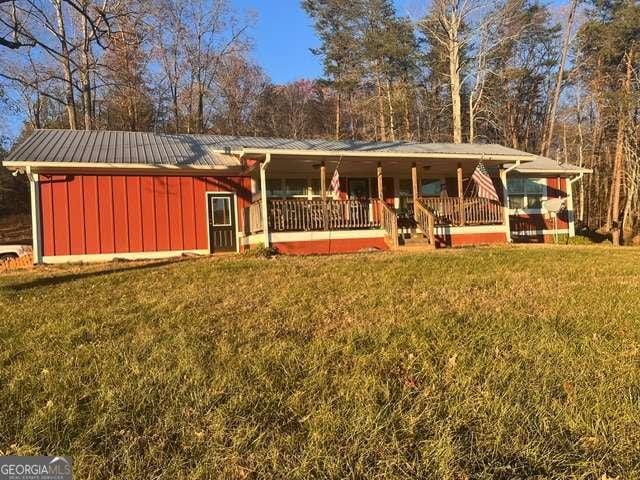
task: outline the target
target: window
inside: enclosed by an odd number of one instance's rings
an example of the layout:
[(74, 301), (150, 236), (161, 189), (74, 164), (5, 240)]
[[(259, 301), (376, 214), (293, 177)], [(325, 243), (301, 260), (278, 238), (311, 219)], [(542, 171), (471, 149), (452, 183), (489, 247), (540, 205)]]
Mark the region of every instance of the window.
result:
[(285, 195), (282, 188), (282, 179), (273, 179), (267, 178), (266, 182), (267, 196), (270, 197), (281, 197)]
[(353, 199), (356, 198), (370, 198), (369, 187), (369, 179), (365, 178), (354, 178), (350, 177), (348, 180), (348, 190), (349, 198)]
[(219, 197), (211, 196), (211, 204), (213, 223), (214, 226), (227, 226), (231, 225), (231, 218), (230, 199), (227, 197)]
[[(317, 196), (317, 197), (321, 196), (321, 182), (319, 178), (312, 178), (310, 181), (310, 187), (312, 196)], [(332, 194), (329, 183), (330, 179), (327, 179), (326, 185), (327, 189), (327, 197), (330, 197)]]
[(303, 196), (307, 197), (308, 193), (308, 186), (307, 179), (285, 179), (285, 197)]
[(401, 197), (413, 197), (412, 188), (412, 180), (410, 179), (399, 179), (399, 189), (398, 196)]
[(422, 179), (421, 190), (421, 196), (426, 197), (436, 197), (440, 196), (442, 189), (442, 181), (438, 179), (437, 180), (431, 179)]
[(545, 197), (546, 191), (546, 183), (545, 179), (537, 178), (530, 178), (514, 176), (508, 178), (509, 205), (511, 209), (540, 209), (542, 206), (542, 202)]

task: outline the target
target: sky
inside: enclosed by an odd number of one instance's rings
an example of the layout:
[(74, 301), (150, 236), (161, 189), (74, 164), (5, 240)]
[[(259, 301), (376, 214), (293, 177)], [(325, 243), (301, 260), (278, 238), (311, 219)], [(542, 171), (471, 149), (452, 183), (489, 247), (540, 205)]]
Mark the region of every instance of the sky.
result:
[(249, 10), (257, 13), (257, 21), (250, 33), (254, 41), (254, 47), (253, 58), (266, 72), (274, 83), (285, 83), (300, 78), (315, 78), (322, 75), (322, 69), (321, 60), (310, 52), (310, 48), (319, 46), (313, 27), (312, 22), (300, 6), (300, 0), (234, 0), (233, 4), (239, 10)]
[[(274, 83), (284, 83), (301, 78), (317, 78), (322, 76), (322, 60), (311, 53), (309, 49), (320, 46), (314, 31), (312, 20), (301, 7), (301, 0), (231, 0), (234, 7), (240, 11), (254, 11), (257, 15), (257, 23), (250, 33), (254, 40), (254, 59), (266, 72)], [(409, 0), (395, 0), (397, 10), (400, 15), (407, 15), (415, 1)]]
[[(285, 83), (302, 78), (318, 78), (322, 76), (322, 60), (311, 53), (310, 49), (320, 45), (314, 30), (312, 21), (301, 7), (301, 0), (230, 0), (230, 4), (239, 12), (248, 12), (255, 13), (257, 18), (249, 33), (254, 43), (253, 60), (262, 67), (274, 83)], [(0, 121), (0, 135), (6, 135), (13, 139), (20, 132), (23, 115), (9, 115)], [(416, 4), (425, 3), (421, 0), (394, 0), (399, 15), (407, 15), (414, 10)]]

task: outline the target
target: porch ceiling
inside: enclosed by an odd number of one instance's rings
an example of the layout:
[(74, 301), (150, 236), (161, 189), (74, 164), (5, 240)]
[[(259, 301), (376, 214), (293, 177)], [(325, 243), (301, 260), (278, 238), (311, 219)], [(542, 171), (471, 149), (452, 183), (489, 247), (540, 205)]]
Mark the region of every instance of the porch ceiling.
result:
[[(382, 166), (383, 176), (404, 177), (410, 177), (412, 164), (416, 164), (418, 171), (418, 176), (426, 178), (455, 177), (458, 164), (463, 168), (463, 176), (470, 176), (480, 160), (474, 159), (431, 158), (426, 159), (414, 158), (346, 157), (304, 157), (273, 154), (267, 172), (267, 176), (302, 175), (312, 177), (320, 174), (320, 165), (323, 160), (326, 166), (327, 176), (330, 177), (338, 165), (341, 176), (355, 176), (372, 177), (376, 175), (378, 163)], [(486, 166), (499, 166), (505, 161), (487, 158), (482, 160)]]

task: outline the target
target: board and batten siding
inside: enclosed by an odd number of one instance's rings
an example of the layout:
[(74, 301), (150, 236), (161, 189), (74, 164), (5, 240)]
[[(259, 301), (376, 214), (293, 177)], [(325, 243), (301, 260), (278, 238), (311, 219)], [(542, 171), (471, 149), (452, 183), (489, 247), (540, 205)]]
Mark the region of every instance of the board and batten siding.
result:
[[(237, 194), (239, 212), (251, 203), (250, 177), (189, 176), (177, 175), (142, 175), (40, 174), (39, 179), (42, 231), (43, 256), (79, 255), (197, 250), (209, 250), (206, 192), (231, 192)], [(242, 215), (238, 215), (238, 228), (242, 232)]]
[[(552, 237), (548, 235), (546, 237), (542, 232), (554, 230), (554, 223), (552, 218), (549, 214), (535, 213), (523, 213), (515, 215), (510, 215), (510, 227), (513, 234), (523, 234), (536, 236), (539, 241), (551, 241)], [(546, 194), (547, 198), (554, 198), (565, 197), (567, 194), (566, 178), (558, 177), (546, 177)], [(562, 211), (557, 218), (557, 227), (558, 231), (566, 231), (569, 227), (569, 215), (567, 211)], [(514, 241), (520, 241), (527, 240), (527, 237), (517, 236)]]

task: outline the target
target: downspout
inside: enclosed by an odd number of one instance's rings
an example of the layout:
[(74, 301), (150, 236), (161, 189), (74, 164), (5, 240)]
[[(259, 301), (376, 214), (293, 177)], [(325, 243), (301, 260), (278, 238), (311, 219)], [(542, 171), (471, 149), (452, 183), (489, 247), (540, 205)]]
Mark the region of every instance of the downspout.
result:
[[(575, 217), (574, 212), (573, 191), (572, 184), (580, 180), (584, 176), (584, 172), (580, 172), (576, 177), (572, 178), (568, 178), (566, 184), (567, 204), (569, 237), (575, 237)], [(581, 208), (585, 208), (582, 205)]]
[(268, 218), (267, 188), (266, 187), (266, 171), (271, 159), (271, 152), (266, 152), (265, 159), (260, 165), (260, 177), (261, 199), (262, 225), (264, 237), (264, 247), (267, 248), (270, 246)]
[(42, 263), (41, 232), (40, 198), (39, 189), (39, 177), (37, 173), (33, 173), (30, 166), (26, 166), (25, 172), (30, 184), (30, 200), (31, 212), (32, 234), (32, 247), (33, 263), (38, 264)]
[(520, 166), (520, 160), (516, 160), (515, 164), (510, 167), (506, 169), (500, 169), (500, 177), (503, 187), (503, 220), (505, 228), (505, 232), (506, 238), (508, 243), (512, 243), (512, 239), (510, 226), (509, 215), (510, 214), (509, 201), (507, 183), (507, 174)]

